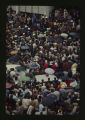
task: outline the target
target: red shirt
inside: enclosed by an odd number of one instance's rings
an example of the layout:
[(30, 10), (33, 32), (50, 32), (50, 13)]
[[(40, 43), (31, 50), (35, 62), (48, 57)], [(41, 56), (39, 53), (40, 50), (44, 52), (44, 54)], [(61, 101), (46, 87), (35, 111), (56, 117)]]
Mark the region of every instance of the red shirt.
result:
[(69, 30), (70, 32), (71, 28), (68, 24), (67, 29), (68, 32)]
[(61, 86), (60, 84), (58, 87), (58, 92), (60, 90)]
[(45, 63), (43, 67), (44, 69), (48, 68), (48, 63)]
[(64, 68), (62, 69), (68, 71), (69, 67), (68, 63), (64, 61), (62, 67)]
[(42, 62), (43, 60), (44, 59), (40, 59), (39, 62)]
[(56, 67), (57, 69), (56, 65), (52, 65), (53, 70), (56, 71)]
[(68, 80), (66, 80), (67, 87), (70, 87), (70, 81)]
[(5, 104), (8, 108), (8, 102), (7, 102)]

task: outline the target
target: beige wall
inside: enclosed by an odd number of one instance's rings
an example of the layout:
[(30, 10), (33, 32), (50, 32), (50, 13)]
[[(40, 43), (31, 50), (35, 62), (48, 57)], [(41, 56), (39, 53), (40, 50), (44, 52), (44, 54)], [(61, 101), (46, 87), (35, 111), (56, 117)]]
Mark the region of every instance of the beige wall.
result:
[(25, 6), (26, 8), (26, 12), (29, 12), (30, 13), (32, 9), (32, 6)]
[(25, 6), (19, 6), (19, 11), (25, 12)]
[(49, 16), (49, 12), (51, 12), (51, 10), (55, 7), (51, 6), (16, 6), (18, 7), (14, 6), (11, 6), (13, 10), (16, 10), (17, 12), (20, 11), (32, 13), (43, 14), (47, 15), (48, 16)]

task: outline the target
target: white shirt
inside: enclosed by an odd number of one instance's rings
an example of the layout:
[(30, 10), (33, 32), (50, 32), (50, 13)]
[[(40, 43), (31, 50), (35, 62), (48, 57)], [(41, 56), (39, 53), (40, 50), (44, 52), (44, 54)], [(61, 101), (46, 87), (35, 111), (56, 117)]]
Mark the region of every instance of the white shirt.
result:
[(35, 115), (40, 115), (40, 112), (35, 112)]
[(11, 78), (12, 77), (15, 75), (15, 71), (11, 71), (10, 74)]
[(35, 42), (33, 45), (33, 48), (37, 48), (35, 47), (37, 46)]
[(78, 85), (76, 81), (76, 80), (70, 83), (71, 88), (72, 87), (76, 87)]
[(22, 99), (22, 104), (25, 109), (28, 108), (29, 102), (30, 104), (31, 99)]
[(31, 115), (31, 113), (34, 108), (34, 107), (30, 105), (27, 111), (27, 115)]
[(39, 106), (39, 112), (42, 112), (44, 107), (41, 103)]
[(73, 51), (73, 47), (72, 46), (68, 46), (68, 52), (69, 50)]

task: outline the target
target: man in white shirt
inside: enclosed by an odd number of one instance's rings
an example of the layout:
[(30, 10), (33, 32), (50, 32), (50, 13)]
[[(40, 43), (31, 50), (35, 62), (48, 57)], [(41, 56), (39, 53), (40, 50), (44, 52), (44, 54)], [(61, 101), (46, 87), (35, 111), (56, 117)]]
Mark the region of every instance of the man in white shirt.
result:
[(40, 103), (39, 106), (39, 112), (42, 112), (44, 107), (43, 104)]

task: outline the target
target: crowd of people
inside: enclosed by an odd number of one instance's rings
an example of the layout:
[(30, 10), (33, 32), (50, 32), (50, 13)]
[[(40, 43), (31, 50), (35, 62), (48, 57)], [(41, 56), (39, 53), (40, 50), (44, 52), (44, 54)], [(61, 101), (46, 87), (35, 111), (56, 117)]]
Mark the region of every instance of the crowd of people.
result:
[[(6, 46), (7, 60), (7, 64), (16, 64), (21, 66), (21, 69), (17, 69), (11, 68), (9, 71), (7, 67), (6, 69), (6, 73), (7, 77), (6, 82), (7, 82), (13, 85), (12, 86), (8, 88), (6, 88), (6, 103), (5, 101), (6, 109), (6, 113), (10, 115), (22, 114), (33, 115), (70, 115), (79, 114), (80, 112), (80, 14), (78, 9), (73, 9), (59, 8), (55, 8), (49, 15), (49, 17), (45, 15), (35, 14), (23, 12), (15, 13), (17, 12), (9, 8), (7, 11), (6, 37)], [(44, 77), (41, 82), (37, 82), (35, 75), (43, 75), (44, 73), (48, 77), (48, 81), (46, 83), (44, 79)], [(54, 72), (53, 74), (57, 77), (52, 80), (51, 82), (50, 79), (49, 74), (45, 73), (46, 68), (51, 68)], [(21, 71), (24, 71), (25, 75), (30, 77), (31, 79), (30, 81), (24, 82), (26, 81), (21, 81), (20, 74)]]

